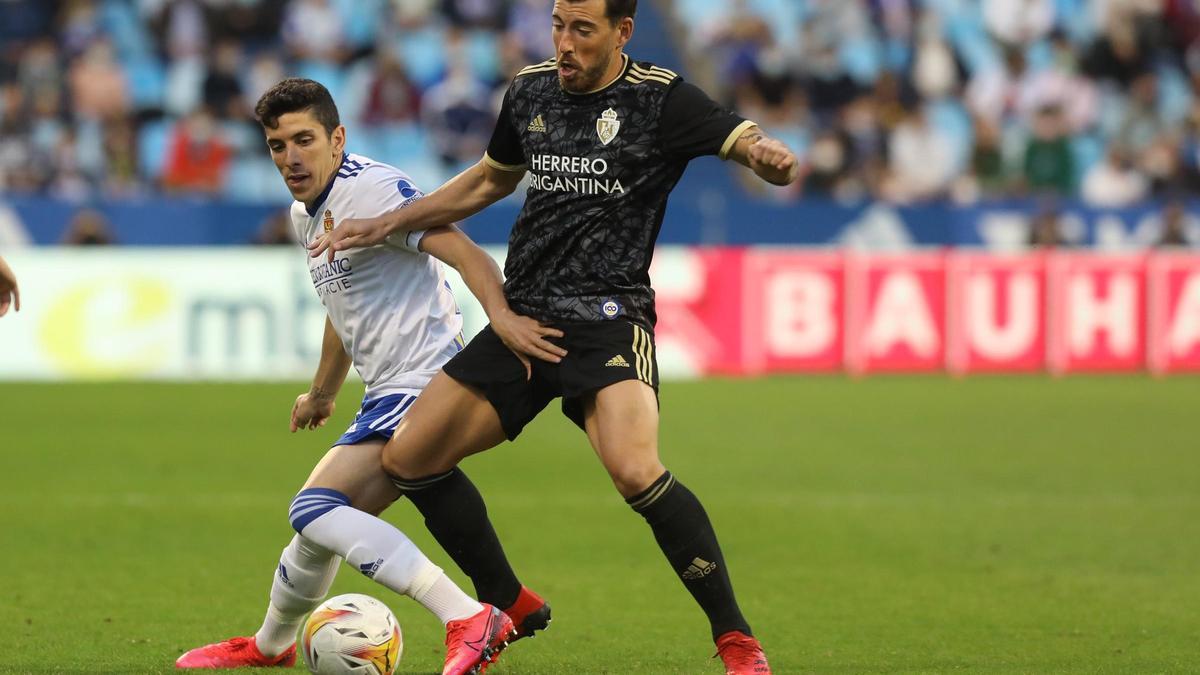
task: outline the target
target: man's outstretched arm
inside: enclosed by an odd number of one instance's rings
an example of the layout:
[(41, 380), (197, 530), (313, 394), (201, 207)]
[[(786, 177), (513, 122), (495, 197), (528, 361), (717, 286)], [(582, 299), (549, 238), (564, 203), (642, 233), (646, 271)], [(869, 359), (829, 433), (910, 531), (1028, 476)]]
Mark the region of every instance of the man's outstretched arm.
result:
[(389, 235), (403, 236), (407, 232), (449, 225), (471, 216), (512, 193), (520, 182), (525, 170), (506, 170), (489, 163), (485, 157), (431, 193), (402, 209), (367, 219), (347, 219), (309, 245), (310, 253), (314, 258), (327, 251), (330, 258), (338, 251), (375, 245), (385, 242)]
[(727, 156), (752, 170), (757, 175), (765, 181), (778, 186), (788, 185), (795, 181), (798, 174), (799, 164), (797, 157), (787, 146), (780, 141), (767, 137), (758, 126), (751, 126), (745, 130), (735, 142)]

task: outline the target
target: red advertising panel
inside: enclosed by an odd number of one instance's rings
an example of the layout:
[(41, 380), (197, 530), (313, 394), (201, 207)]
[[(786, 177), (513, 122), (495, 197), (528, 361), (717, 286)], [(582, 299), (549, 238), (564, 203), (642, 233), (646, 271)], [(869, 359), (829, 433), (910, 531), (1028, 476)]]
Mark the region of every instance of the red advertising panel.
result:
[(1153, 256), (1149, 262), (1149, 314), (1150, 347), (1149, 365), (1154, 372), (1160, 374), (1183, 371), (1200, 371), (1200, 256), (1166, 253)]
[(844, 273), (841, 255), (831, 253), (781, 252), (762, 250), (748, 252), (744, 260), (745, 311), (742, 318), (745, 367), (749, 373), (780, 372), (829, 371), (841, 368), (844, 351), (843, 322), (844, 294)]
[(847, 291), (846, 364), (850, 372), (863, 373), (877, 371), (925, 371), (942, 369), (946, 353), (946, 308), (945, 257), (941, 254), (914, 254), (901, 256), (860, 257), (852, 255), (847, 257)]
[(1046, 285), (1044, 257), (1040, 255), (1018, 256), (999, 256), (956, 252), (948, 257), (948, 279), (950, 294), (948, 313), (949, 348), (947, 364), (951, 372), (962, 373), (984, 371), (1037, 371), (1045, 367), (1046, 333), (1045, 289)]
[(743, 296), (749, 291), (742, 288), (742, 262), (747, 250), (734, 248), (672, 248), (659, 249), (654, 258), (650, 274), (656, 293), (657, 324), (655, 334), (660, 370), (678, 376), (697, 376), (707, 374), (740, 374), (746, 372), (743, 363)]
[(1049, 257), (1049, 288), (1048, 297), (1050, 322), (1049, 363), (1052, 372), (1089, 371), (1129, 371), (1141, 369), (1145, 365), (1146, 347), (1145, 257), (1139, 256), (1116, 256), (1060, 253)]

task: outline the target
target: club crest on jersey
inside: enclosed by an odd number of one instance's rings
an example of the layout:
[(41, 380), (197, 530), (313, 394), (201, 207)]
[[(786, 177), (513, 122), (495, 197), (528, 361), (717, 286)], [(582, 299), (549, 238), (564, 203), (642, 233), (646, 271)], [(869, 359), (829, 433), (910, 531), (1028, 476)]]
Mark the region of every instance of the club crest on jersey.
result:
[(621, 124), (617, 117), (617, 112), (610, 108), (603, 112), (596, 122), (596, 130), (602, 144), (607, 145), (615, 138), (620, 128)]
[(331, 210), (326, 210), (324, 214), (323, 221), (323, 228), (326, 233), (331, 232), (334, 227), (334, 219)]

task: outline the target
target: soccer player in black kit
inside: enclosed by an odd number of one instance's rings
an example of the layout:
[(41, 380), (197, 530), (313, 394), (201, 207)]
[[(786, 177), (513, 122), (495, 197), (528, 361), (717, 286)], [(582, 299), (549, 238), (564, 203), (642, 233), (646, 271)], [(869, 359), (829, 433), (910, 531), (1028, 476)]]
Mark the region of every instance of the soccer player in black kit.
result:
[(798, 164), (794, 153), (668, 70), (632, 60), (622, 51), (632, 34), (636, 0), (555, 0), (552, 17), (556, 58), (522, 69), (508, 88), (489, 148), (481, 161), (409, 207), (372, 220), (346, 220), (311, 247), (313, 255), (384, 243), (405, 233), (460, 221), (512, 193), (528, 171), (531, 179), (524, 207), (512, 229), (505, 269), (505, 296), (514, 311), (537, 318), (547, 330), (562, 331), (545, 363), (515, 355), (537, 352), (537, 344), (507, 345), (487, 327), (433, 379), (382, 453), (385, 470), (422, 513), (433, 535), (475, 584), (481, 599), (531, 617), (517, 628), (521, 636), (545, 626), (549, 608), (515, 580), (476, 489), (457, 466), (461, 459), (514, 438), (552, 399), (562, 397), (562, 411), (583, 429), (621, 495), (647, 521), (667, 560), (711, 621), (712, 635), (729, 674), (770, 673), (766, 658), (737, 604), (715, 532), (698, 498), (660, 463), (657, 444), (659, 380), (654, 350), (654, 300), (647, 271), (669, 194), (691, 158), (713, 154), (742, 163), (770, 184), (785, 185), (795, 180)]

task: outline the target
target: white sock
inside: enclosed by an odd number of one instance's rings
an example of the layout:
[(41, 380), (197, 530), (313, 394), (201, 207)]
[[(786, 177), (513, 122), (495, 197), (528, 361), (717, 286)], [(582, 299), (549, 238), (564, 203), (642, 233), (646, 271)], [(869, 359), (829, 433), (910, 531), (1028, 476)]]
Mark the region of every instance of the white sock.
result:
[(483, 609), (482, 605), (462, 591), (446, 574), (442, 571), (434, 581), (424, 592), (420, 592), (413, 595), (414, 599), (437, 616), (443, 624), (453, 621), (467, 618), (476, 614)]
[(414, 598), (444, 622), (470, 616), (482, 610), (482, 606), (464, 593), (435, 565), (426, 557), (410, 539), (392, 525), (374, 516), (348, 506), (338, 506), (308, 523), (303, 530), (303, 536), (344, 557), (346, 562), (365, 575), (393, 591)]
[(256, 646), (267, 657), (275, 656), (285, 651), (295, 642), (297, 630), (307, 614), (315, 608), (326, 596), (335, 578), (339, 558), (331, 551), (321, 547), (297, 534), (282, 552), (279, 565), (274, 575), (268, 610), (261, 627), (255, 636)]

